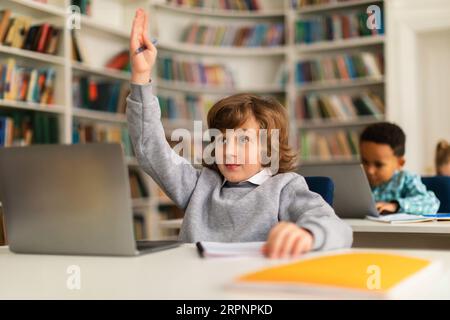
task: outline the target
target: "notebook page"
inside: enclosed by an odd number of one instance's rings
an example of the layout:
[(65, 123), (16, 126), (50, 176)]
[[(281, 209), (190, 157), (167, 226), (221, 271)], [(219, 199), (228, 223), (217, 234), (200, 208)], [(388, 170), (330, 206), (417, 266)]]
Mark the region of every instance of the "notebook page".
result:
[(262, 247), (265, 242), (249, 242), (233, 243), (211, 242), (201, 242), (197, 244), (197, 245), (203, 257), (262, 257)]

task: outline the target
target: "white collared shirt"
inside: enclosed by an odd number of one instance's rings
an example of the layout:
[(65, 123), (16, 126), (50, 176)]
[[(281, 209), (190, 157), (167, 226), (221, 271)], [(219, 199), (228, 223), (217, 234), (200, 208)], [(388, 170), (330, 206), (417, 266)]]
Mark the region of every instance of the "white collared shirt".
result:
[[(273, 174), (270, 168), (266, 167), (251, 177), (244, 181), (250, 182), (257, 185), (261, 185), (263, 183), (273, 175)], [(224, 179), (222, 184), (222, 188), (223, 186), (227, 181), (224, 177)]]

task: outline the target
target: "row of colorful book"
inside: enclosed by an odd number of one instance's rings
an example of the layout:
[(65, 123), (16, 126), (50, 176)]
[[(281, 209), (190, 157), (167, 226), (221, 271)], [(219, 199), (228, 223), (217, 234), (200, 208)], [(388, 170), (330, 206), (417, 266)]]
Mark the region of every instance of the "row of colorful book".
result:
[(231, 71), (225, 64), (207, 64), (202, 62), (181, 60), (175, 59), (171, 57), (160, 57), (157, 61), (158, 78), (171, 81), (179, 81), (202, 85), (211, 85), (228, 87), (232, 87), (234, 84), (233, 76)]
[(96, 143), (94, 142), (103, 143), (120, 143), (124, 150), (124, 154), (127, 156), (132, 156), (134, 154), (130, 138), (127, 128), (123, 126), (96, 122), (92, 123), (75, 120), (73, 121), (72, 140), (73, 143)]
[(283, 45), (284, 41), (284, 23), (263, 23), (245, 26), (239, 25), (205, 25), (197, 23), (193, 23), (185, 29), (180, 40), (185, 43), (214, 46), (257, 47), (270, 47)]
[(385, 111), (385, 106), (382, 97), (375, 93), (370, 91), (366, 91), (361, 93), (351, 95), (342, 93), (338, 94), (319, 94), (315, 93), (305, 94), (297, 97), (295, 107), (295, 112), (297, 120), (303, 120), (320, 121), (324, 119), (339, 120), (353, 120), (365, 116), (372, 116), (381, 120)]
[(126, 103), (126, 98), (129, 92), (129, 84), (118, 81), (101, 81), (93, 77), (80, 76), (82, 77), (74, 77), (72, 83), (72, 91), (73, 105), (74, 107), (115, 113), (125, 113)]
[(5, 62), (0, 64), (0, 99), (22, 101), (46, 104), (54, 104), (54, 93), (56, 73), (54, 68), (35, 68), (20, 66), (18, 66), (14, 58), (8, 58)]
[(333, 130), (325, 132), (302, 130), (300, 134), (300, 152), (302, 160), (320, 160), (322, 161), (338, 159), (344, 160), (353, 158), (359, 154), (359, 132), (356, 130), (348, 130), (341, 129), (337, 130)]
[(359, 37), (380, 35), (384, 34), (383, 23), (380, 24), (381, 28), (379, 29), (374, 28), (372, 30), (367, 27), (368, 15), (365, 11), (356, 11), (350, 13), (303, 17), (297, 21), (295, 26), (296, 30), (295, 35), (295, 39), (296, 43), (304, 43), (308, 44), (321, 41), (332, 41)]
[(298, 8), (302, 8), (310, 6), (321, 5), (328, 5), (342, 3), (348, 2), (350, 0), (290, 0), (291, 7), (295, 9)]
[(261, 10), (261, 5), (259, 0), (167, 0), (168, 4), (197, 8), (205, 8), (227, 10), (253, 11)]
[(381, 77), (384, 73), (384, 58), (382, 53), (368, 52), (360, 52), (362, 53), (346, 54), (342, 54), (321, 58), (314, 59), (306, 61), (301, 61), (297, 64), (296, 77), (296, 82), (301, 84), (304, 83), (325, 81), (342, 80), (371, 77), (376, 78)]
[(32, 23), (32, 18), (27, 16), (12, 16), (12, 13), (10, 9), (5, 9), (0, 11), (0, 42), (2, 45), (34, 51), (53, 55), (57, 53), (60, 41), (62, 30), (47, 22), (35, 24)]
[(4, 111), (0, 116), (0, 146), (6, 147), (13, 146), (28, 146), (32, 144), (43, 144), (58, 143), (58, 131), (58, 118), (41, 112), (19, 111), (5, 113)]
[(214, 101), (205, 96), (188, 94), (176, 94), (166, 95), (159, 93), (158, 96), (159, 101), (161, 110), (161, 118), (172, 119), (199, 120), (206, 121), (206, 116), (208, 111), (214, 103)]

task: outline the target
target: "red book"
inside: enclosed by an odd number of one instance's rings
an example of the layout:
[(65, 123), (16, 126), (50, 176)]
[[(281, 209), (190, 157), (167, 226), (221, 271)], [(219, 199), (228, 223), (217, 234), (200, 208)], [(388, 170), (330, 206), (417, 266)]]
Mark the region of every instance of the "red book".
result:
[(109, 60), (105, 66), (105, 67), (115, 69), (121, 70), (125, 69), (125, 68), (129, 61), (129, 53), (128, 51), (124, 51), (120, 53), (119, 53)]
[(345, 16), (341, 17), (342, 24), (342, 28), (343, 38), (346, 39), (350, 38), (351, 37), (350, 26), (350, 22), (349, 17)]
[(98, 91), (97, 84), (93, 81), (89, 81), (89, 101), (92, 102), (96, 101), (98, 97)]
[(40, 37), (39, 40), (38, 44), (37, 49), (36, 51), (40, 52), (44, 52), (45, 50), (45, 45), (48, 35), (50, 29), (50, 25), (48, 23), (44, 23), (41, 27)]
[(338, 56), (337, 59), (337, 63), (339, 70), (340, 75), (342, 79), (348, 79), (350, 78), (345, 61), (344, 57), (342, 56)]

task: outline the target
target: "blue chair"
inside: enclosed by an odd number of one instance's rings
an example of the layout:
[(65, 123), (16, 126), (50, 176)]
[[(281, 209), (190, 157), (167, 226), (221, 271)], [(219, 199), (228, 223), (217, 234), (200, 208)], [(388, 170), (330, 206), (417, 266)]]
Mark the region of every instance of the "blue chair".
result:
[(327, 177), (313, 176), (309, 176), (311, 177), (304, 177), (308, 186), (310, 190), (321, 195), (326, 202), (327, 202), (331, 207), (333, 203), (334, 189), (334, 184), (331, 178)]
[(436, 196), (440, 201), (440, 207), (438, 212), (443, 213), (450, 213), (450, 177), (446, 176), (435, 176), (431, 177), (422, 177), (422, 181), (427, 188), (429, 190), (434, 192)]

